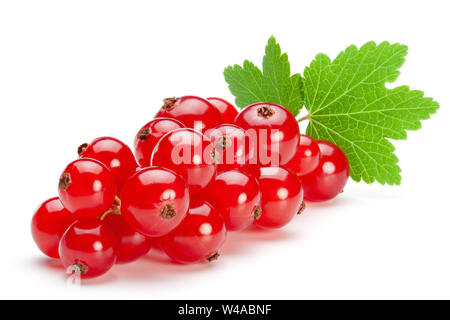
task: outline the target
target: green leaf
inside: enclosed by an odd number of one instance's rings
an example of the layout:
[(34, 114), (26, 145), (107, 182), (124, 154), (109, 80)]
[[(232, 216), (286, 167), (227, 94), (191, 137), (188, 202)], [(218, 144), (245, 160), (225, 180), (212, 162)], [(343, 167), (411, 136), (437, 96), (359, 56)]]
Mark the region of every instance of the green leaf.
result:
[(274, 37), (270, 37), (265, 50), (265, 55), (263, 59), (263, 71), (249, 61), (244, 61), (243, 67), (236, 65), (225, 68), (224, 72), (224, 76), (231, 92), (236, 97), (235, 104), (241, 108), (254, 103), (261, 102), (270, 102), (279, 104), (290, 110), (294, 115), (298, 114), (303, 104), (302, 89), (301, 91), (302, 81), (300, 74), (295, 74), (291, 76), (290, 66), (287, 54), (281, 52), (281, 48)]
[(395, 81), (399, 75), (399, 69), (405, 61), (407, 46), (385, 42), (378, 45), (373, 42), (368, 42), (359, 49), (353, 45), (341, 52), (333, 62), (325, 54), (319, 54), (304, 72), (304, 84), (305, 106), (310, 113), (307, 134), (314, 138), (331, 141), (343, 149), (349, 160), (351, 177), (356, 181), (363, 181), (370, 183), (377, 181), (382, 184), (400, 184), (401, 180), (398, 158), (393, 153), (395, 149), (388, 139), (406, 139), (406, 130), (418, 130), (421, 126), (420, 120), (426, 119), (439, 108), (439, 104), (430, 98), (424, 98), (421, 91), (411, 90), (404, 85), (393, 89), (387, 89), (385, 83)]

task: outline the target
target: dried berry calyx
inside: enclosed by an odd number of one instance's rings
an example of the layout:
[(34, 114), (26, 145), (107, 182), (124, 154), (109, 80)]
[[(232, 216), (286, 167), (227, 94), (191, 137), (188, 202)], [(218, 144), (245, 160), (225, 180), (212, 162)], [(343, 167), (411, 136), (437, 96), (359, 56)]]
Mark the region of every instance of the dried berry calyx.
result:
[(270, 106), (266, 105), (267, 106), (263, 106), (257, 109), (257, 113), (259, 117), (264, 117), (262, 118), (268, 119), (274, 115), (275, 113), (275, 112)]
[(162, 210), (161, 211), (161, 216), (165, 219), (171, 219), (175, 217), (177, 213), (176, 214), (176, 210), (174, 206), (169, 204), (169, 205), (164, 206)]
[(149, 128), (144, 128), (139, 132), (138, 137), (138, 138), (140, 141), (144, 141), (149, 137), (150, 133), (151, 133)]
[(69, 173), (63, 173), (60, 178), (59, 181), (59, 188), (63, 190), (66, 190), (71, 183), (71, 178)]
[(80, 145), (77, 150), (78, 155), (81, 156), (84, 152), (88, 146), (88, 143), (84, 143)]
[(88, 271), (88, 266), (78, 261), (71, 266), (72, 272), (74, 274), (78, 274), (76, 273), (82, 274), (86, 274)]
[(210, 153), (211, 158), (212, 162), (212, 163), (217, 164), (221, 163), (220, 162), (220, 158), (219, 154), (214, 150), (216, 149), (212, 149)]
[(218, 252), (216, 252), (214, 253), (207, 258), (207, 261), (210, 262), (214, 261), (218, 259), (220, 255)]
[(167, 98), (163, 99), (164, 104), (161, 108), (161, 110), (168, 110), (172, 108), (176, 105), (178, 104), (180, 99), (175, 97), (170, 97), (172, 98)]
[(306, 204), (303, 200), (301, 204), (301, 205), (297, 213), (299, 215), (304, 211), (306, 207)]
[(229, 137), (225, 136), (222, 136), (217, 139), (216, 146), (218, 149), (223, 150), (227, 149), (232, 143), (231, 139)]
[(253, 214), (253, 216), (255, 220), (256, 220), (260, 219), (262, 214), (262, 210), (260, 206), (258, 206), (254, 209)]

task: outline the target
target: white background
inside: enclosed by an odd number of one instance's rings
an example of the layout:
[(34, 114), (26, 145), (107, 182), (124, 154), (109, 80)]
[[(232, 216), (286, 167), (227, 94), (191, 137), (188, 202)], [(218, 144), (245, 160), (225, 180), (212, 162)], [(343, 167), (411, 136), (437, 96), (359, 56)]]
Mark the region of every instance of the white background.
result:
[[(0, 1), (0, 131), (1, 135), (0, 196), (0, 298), (157, 298), (166, 299), (243, 298), (248, 299), (345, 298), (450, 298), (449, 121), (450, 83), (448, 30), (450, 30), (447, 1), (220, 1), (11, 1)], [(249, 231), (230, 234), (219, 261), (209, 265), (180, 266), (172, 264), (160, 253), (154, 252), (137, 263), (114, 267), (108, 275), (85, 283), (79, 290), (66, 286), (64, 273), (59, 264), (44, 257), (33, 244), (30, 232), (30, 221), (35, 208), (43, 201), (57, 194), (57, 180), (65, 165), (76, 157), (76, 149), (79, 144), (103, 135), (113, 136), (131, 144), (138, 129), (152, 118), (164, 97), (191, 94), (203, 96), (219, 96), (232, 100), (222, 76), (223, 67), (249, 59), (260, 65), (267, 39), (273, 34), (290, 57), (293, 72), (301, 72), (319, 51), (334, 56), (351, 43), (360, 45), (369, 40), (399, 42), (409, 45), (409, 54), (396, 85), (407, 84), (440, 102), (441, 110), (424, 123), (422, 130), (408, 133), (408, 140), (395, 142), (404, 182), (398, 187), (349, 183), (344, 193), (336, 201), (308, 206), (307, 211), (284, 229), (270, 232)]]

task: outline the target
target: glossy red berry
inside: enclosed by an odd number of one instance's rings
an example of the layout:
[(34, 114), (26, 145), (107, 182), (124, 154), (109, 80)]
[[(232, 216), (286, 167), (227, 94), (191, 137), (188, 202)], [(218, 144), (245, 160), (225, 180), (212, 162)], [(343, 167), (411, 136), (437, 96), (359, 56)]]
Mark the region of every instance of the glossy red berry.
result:
[(136, 134), (134, 145), (136, 157), (139, 163), (142, 167), (146, 167), (150, 166), (150, 162), (152, 153), (157, 143), (162, 136), (170, 131), (185, 127), (182, 123), (174, 119), (166, 118), (156, 118), (148, 123), (140, 129), (137, 135)]
[(238, 111), (234, 105), (223, 99), (215, 97), (211, 97), (206, 99), (217, 108), (221, 114), (223, 122), (229, 124), (234, 123), (234, 121), (237, 115), (238, 115)]
[(171, 131), (162, 137), (154, 149), (151, 162), (152, 166), (160, 166), (168, 168), (174, 171), (184, 177), (188, 185), (191, 196), (200, 194), (202, 189), (211, 181), (216, 171), (216, 165), (217, 157), (214, 148), (209, 139), (199, 132), (190, 128), (183, 128)]
[(107, 272), (114, 264), (116, 260), (116, 241), (114, 233), (108, 226), (98, 219), (88, 219), (84, 220), (80, 220), (71, 225), (62, 237), (59, 247), (59, 253), (61, 261), (65, 268), (69, 271), (80, 274), (82, 278), (90, 278), (99, 276)]
[(218, 210), (224, 219), (226, 227), (228, 231), (234, 231), (241, 230), (249, 226), (253, 221), (255, 217), (259, 214), (258, 207), (261, 199), (261, 195), (259, 189), (259, 184), (255, 177), (237, 170), (231, 170), (222, 172), (217, 174), (213, 181), (209, 184), (204, 194), (204, 198)]
[(136, 260), (148, 253), (151, 247), (151, 239), (137, 232), (128, 225), (122, 215), (114, 212), (107, 214), (103, 221), (107, 225), (111, 228), (116, 238), (117, 243), (116, 248), (117, 259), (116, 263), (128, 263)]
[(211, 141), (214, 147), (216, 154), (217, 169), (220, 171), (230, 170), (241, 167), (249, 163), (250, 157), (253, 153), (253, 146), (250, 142), (250, 138), (246, 131), (239, 127), (233, 124), (224, 124), (218, 126), (211, 130), (208, 130), (205, 134)]
[(141, 170), (132, 177), (125, 185), (122, 192), (121, 205), (121, 211), (124, 219), (133, 229), (149, 237), (158, 237), (168, 233), (178, 226), (186, 214), (189, 207), (189, 194), (188, 187), (184, 179), (173, 171), (160, 167), (149, 167)]
[(224, 242), (226, 237), (226, 228), (222, 217), (217, 210), (212, 207), (209, 203), (199, 200), (192, 199), (190, 208), (187, 215), (180, 225), (173, 231), (167, 235), (159, 239), (159, 243), (163, 251), (174, 260), (180, 263), (192, 263), (204, 261), (212, 261), (218, 258), (219, 254), (218, 251)]
[(63, 234), (72, 223), (75, 222), (75, 216), (64, 208), (58, 197), (55, 197), (48, 200), (41, 204), (34, 214), (32, 220), (31, 229), (33, 238), (37, 246), (43, 253), (52, 258), (59, 258), (58, 248), (59, 242)]
[(303, 195), (302, 184), (297, 176), (288, 170), (281, 167), (261, 167), (254, 173), (260, 184), (261, 196), (260, 214), (256, 214), (255, 223), (256, 225), (268, 228), (280, 228), (286, 225), (303, 207)]
[(315, 170), (301, 178), (303, 185), (305, 199), (309, 201), (324, 201), (332, 199), (342, 192), (347, 182), (349, 175), (349, 164), (346, 156), (342, 150), (337, 146), (330, 142), (324, 141), (317, 141), (321, 154), (321, 158), (318, 166)]
[(282, 106), (270, 103), (257, 103), (246, 107), (242, 110), (235, 120), (235, 124), (247, 131), (257, 148), (257, 164), (266, 166), (273, 165), (271, 166), (283, 165), (290, 161), (294, 156), (300, 139), (299, 127), (297, 122), (292, 113)]
[(155, 117), (163, 117), (176, 119), (185, 125), (186, 127), (195, 129), (201, 132), (215, 127), (222, 123), (222, 118), (220, 112), (208, 101), (202, 98), (194, 96), (184, 96), (179, 98), (168, 98), (164, 99), (164, 104), (156, 115)]
[(115, 178), (109, 169), (103, 164), (97, 160), (86, 158), (81, 158), (70, 163), (62, 173), (59, 180), (59, 194), (61, 202), (66, 209), (73, 213), (79, 218), (93, 218), (101, 215), (110, 208), (115, 198), (117, 189)]
[(119, 195), (124, 183), (129, 177), (134, 174), (138, 166), (131, 150), (128, 146), (116, 138), (108, 137), (101, 137), (94, 140), (89, 144), (82, 144), (78, 149), (79, 158), (91, 158), (99, 161), (107, 167), (115, 177), (117, 183), (118, 193)]
[(306, 175), (316, 169), (319, 164), (320, 158), (320, 151), (318, 143), (313, 139), (306, 135), (301, 134), (300, 142), (297, 146), (295, 156), (284, 166), (300, 177), (301, 176)]

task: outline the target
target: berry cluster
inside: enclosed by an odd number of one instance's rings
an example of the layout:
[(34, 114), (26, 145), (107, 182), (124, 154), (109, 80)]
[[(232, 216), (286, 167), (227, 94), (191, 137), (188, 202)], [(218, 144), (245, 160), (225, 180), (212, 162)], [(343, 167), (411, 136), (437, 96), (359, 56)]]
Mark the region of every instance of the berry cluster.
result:
[(265, 228), (279, 228), (285, 226), (294, 216), (305, 208), (304, 201), (325, 201), (333, 198), (341, 192), (349, 176), (349, 168), (346, 156), (336, 145), (325, 141), (317, 141), (299, 133), (299, 126), (294, 116), (284, 107), (269, 103), (259, 103), (248, 106), (239, 113), (234, 106), (220, 98), (185, 97), (164, 99), (164, 104), (154, 119), (138, 130), (134, 143), (135, 155), (128, 146), (115, 138), (103, 137), (78, 147), (79, 158), (68, 165), (61, 174), (58, 186), (59, 196), (46, 201), (36, 211), (32, 220), (32, 235), (39, 249), (49, 257), (59, 258), (67, 270), (86, 278), (102, 275), (116, 263), (128, 263), (145, 255), (152, 246), (157, 246), (176, 262), (191, 263), (217, 260), (219, 250), (226, 238), (227, 231), (243, 230), (253, 224)]

